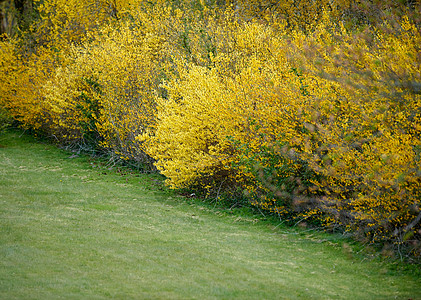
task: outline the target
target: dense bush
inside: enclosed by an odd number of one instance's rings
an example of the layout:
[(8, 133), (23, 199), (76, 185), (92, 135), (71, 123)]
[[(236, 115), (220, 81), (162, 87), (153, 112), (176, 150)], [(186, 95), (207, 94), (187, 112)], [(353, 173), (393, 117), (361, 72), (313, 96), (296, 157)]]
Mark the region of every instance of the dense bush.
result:
[(2, 81), (0, 102), (21, 124), (54, 137), (62, 143), (101, 149), (126, 160), (143, 164), (150, 170), (152, 161), (172, 188), (198, 188), (211, 197), (243, 197), (260, 208), (297, 221), (307, 220), (332, 228), (340, 228), (375, 243), (392, 244), (417, 256), (421, 255), (420, 168), (421, 97), (420, 50), (420, 5), (413, 1), (271, 1), (113, 1), (91, 0), (86, 2), (49, 0), (34, 6), (34, 22), (14, 40), (11, 36), (1, 41), (0, 74)]

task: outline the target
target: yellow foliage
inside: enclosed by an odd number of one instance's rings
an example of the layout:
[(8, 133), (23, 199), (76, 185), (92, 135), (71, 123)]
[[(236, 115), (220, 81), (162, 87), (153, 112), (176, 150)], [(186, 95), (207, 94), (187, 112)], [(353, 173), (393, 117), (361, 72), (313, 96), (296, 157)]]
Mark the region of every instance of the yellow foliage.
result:
[[(263, 169), (268, 167), (258, 154), (266, 148), (272, 149), (276, 143), (286, 144), (292, 155), (281, 153), (286, 165), (291, 165), (291, 176), (299, 167), (286, 162), (299, 156), (321, 179), (312, 181), (313, 186), (304, 188), (309, 198), (318, 199), (317, 211), (307, 210), (302, 216), (318, 215), (318, 211), (330, 214), (336, 221), (355, 230), (369, 228), (390, 237), (396, 226), (407, 228), (415, 216), (408, 211), (418, 206), (420, 177), (419, 168), (420, 134), (419, 56), (418, 49), (420, 32), (403, 18), (400, 36), (384, 31), (375, 32), (375, 41), (362, 37), (356, 42), (355, 34), (344, 28), (326, 27), (327, 23), (319, 25), (313, 36), (297, 32), (288, 39), (275, 33), (270, 27), (253, 23), (231, 26), (225, 47), (217, 45), (217, 54), (212, 60), (212, 68), (187, 66), (180, 78), (167, 84), (169, 99), (160, 99), (157, 128), (146, 151), (157, 160), (157, 167), (168, 179), (169, 184), (177, 188), (201, 184), (205, 187), (210, 177), (233, 181), (244, 186), (248, 194), (256, 193), (256, 188), (269, 192), (274, 188), (266, 184), (255, 183), (257, 178), (243, 162), (252, 160)], [(301, 198), (292, 195), (287, 202), (281, 190), (278, 197), (261, 197), (255, 203), (268, 210), (282, 213), (296, 198), (299, 203)], [(241, 146), (236, 149), (231, 141), (235, 141)], [(212, 29), (218, 33), (227, 27)]]
[(87, 134), (93, 135), (101, 147), (110, 149), (124, 159), (140, 160), (141, 150), (134, 137), (144, 132), (155, 123), (155, 111), (154, 92), (160, 79), (160, 70), (156, 59), (161, 47), (151, 34), (144, 34), (141, 29), (133, 30), (133, 26), (122, 22), (118, 30), (109, 26), (103, 28), (97, 37), (92, 36), (91, 40), (71, 49), (72, 62), (64, 68), (57, 68), (54, 76), (43, 88), (46, 97), (51, 105), (56, 117), (54, 121), (56, 132), (62, 132), (67, 140), (87, 138)]
[(38, 11), (40, 15), (40, 20), (33, 25), (32, 31), (35, 33), (38, 43), (62, 50), (66, 48), (73, 43), (77, 43), (85, 39), (88, 33), (94, 31), (99, 27), (105, 24), (110, 17), (116, 17), (116, 6), (114, 1), (102, 0), (52, 0), (46, 1), (36, 0), (34, 5), (38, 7)]
[(17, 89), (17, 81), (19, 65), (19, 57), (15, 50), (16, 46), (15, 42), (10, 40), (6, 41), (0, 41), (0, 82), (2, 83), (0, 86), (0, 105), (7, 106), (8, 108), (12, 108), (12, 101)]

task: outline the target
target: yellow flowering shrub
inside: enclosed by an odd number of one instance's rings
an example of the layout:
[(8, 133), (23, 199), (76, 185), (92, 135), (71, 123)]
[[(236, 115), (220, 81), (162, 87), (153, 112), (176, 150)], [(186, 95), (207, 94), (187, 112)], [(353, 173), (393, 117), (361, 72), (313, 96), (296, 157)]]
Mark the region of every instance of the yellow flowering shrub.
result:
[(115, 18), (117, 13), (115, 1), (99, 0), (51, 0), (47, 1), (35, 0), (35, 5), (39, 15), (39, 20), (33, 24), (31, 30), (35, 38), (37, 44), (53, 46), (58, 52), (66, 49), (71, 43), (78, 43), (86, 38), (88, 33), (96, 31), (97, 28), (103, 25), (111, 18)]
[[(289, 47), (288, 41), (275, 37), (270, 27), (257, 24), (247, 24), (243, 26), (231, 26), (232, 34), (229, 45), (217, 44), (215, 49), (230, 52), (230, 57), (223, 52), (212, 59), (213, 68), (191, 65), (186, 67), (180, 66), (180, 76), (172, 82), (168, 82), (164, 87), (168, 90), (168, 98), (158, 98), (158, 123), (146, 149), (157, 161), (157, 165), (173, 187), (185, 187), (212, 176), (230, 176), (221, 180), (236, 181), (240, 182), (251, 175), (233, 168), (232, 163), (237, 163), (240, 159), (233, 145), (233, 141), (244, 144), (256, 151), (262, 146), (270, 145), (282, 136), (283, 141), (295, 144), (303, 143), (296, 136), (302, 117), (301, 109), (308, 102), (306, 94), (303, 90), (305, 85), (304, 80), (288, 60), (283, 50)], [(222, 28), (216, 28), (215, 32), (226, 30), (225, 23)], [(148, 137), (138, 136), (142, 141)]]
[(119, 30), (115, 30), (115, 26), (102, 29), (99, 37), (92, 37), (90, 41), (71, 49), (72, 62), (64, 68), (57, 68), (54, 77), (43, 87), (45, 95), (55, 113), (55, 130), (62, 133), (60, 139), (71, 141), (90, 142), (109, 150), (126, 160), (149, 161), (144, 155), (134, 137), (144, 132), (155, 123), (155, 105), (154, 92), (160, 79), (160, 69), (156, 60), (161, 46), (151, 34), (145, 34), (141, 28), (134, 29), (132, 24), (122, 23)]
[[(13, 52), (16, 58), (13, 62), (5, 66), (10, 69), (3, 74), (8, 78), (4, 80), (15, 87), (9, 89), (8, 85), (4, 85), (6, 92), (2, 94), (2, 101), (9, 110), (14, 118), (18, 120), (25, 127), (40, 130), (49, 135), (55, 134), (52, 130), (58, 116), (44, 94), (44, 86), (50, 80), (56, 69), (64, 68), (68, 62), (69, 46), (73, 43), (80, 42), (88, 31), (92, 29), (103, 19), (94, 17), (96, 10), (92, 10), (94, 2), (90, 3), (85, 1), (55, 1), (33, 1), (39, 18), (35, 18), (27, 31), (20, 33), (21, 39), (13, 43)], [(9, 59), (7, 53), (3, 52), (1, 59)], [(12, 40), (9, 36), (3, 44), (10, 44)]]
[(17, 75), (17, 60), (18, 58), (14, 50), (15, 46), (12, 41), (0, 41), (0, 82), (3, 82), (0, 86), (0, 133), (11, 123), (12, 119), (10, 115), (9, 109), (12, 107), (11, 102), (17, 87), (16, 82), (15, 76)]
[(42, 130), (46, 130), (50, 123), (50, 116), (49, 105), (43, 97), (41, 87), (48, 78), (49, 74), (54, 70), (54, 64), (47, 49), (41, 48), (35, 53), (26, 54), (28, 59), (24, 60), (22, 55), (16, 48), (18, 45), (9, 39), (1, 42), (1, 74), (2, 83), (1, 88), (0, 105), (4, 106), (16, 120), (18, 120), (24, 127)]
[[(302, 50), (307, 57), (302, 66), (309, 72), (339, 83), (347, 106), (337, 110), (337, 106), (332, 106), (332, 112), (326, 116), (330, 121), (317, 124), (317, 119), (313, 124), (321, 126), (322, 130), (318, 130), (318, 134), (322, 133), (325, 150), (314, 159), (308, 159), (312, 168), (324, 176), (325, 180), (321, 183), (321, 189), (329, 191), (322, 201), (324, 209), (333, 213), (336, 219), (353, 229), (367, 233), (375, 240), (383, 240), (394, 239), (398, 244), (419, 233), (415, 226), (419, 215), (420, 160), (420, 117), (421, 99), (419, 91), (420, 73), (420, 63), (419, 48), (421, 35), (418, 27), (404, 16), (397, 25), (385, 24), (372, 32), (364, 32), (357, 35), (340, 27), (339, 38), (320, 26), (319, 32), (298, 47), (317, 50)], [(312, 63), (318, 59), (317, 67)]]
[(16, 42), (12, 40), (0, 40), (0, 80), (2, 83), (0, 86), (0, 105), (8, 107), (10, 110), (12, 107), (12, 101), (17, 89), (17, 80), (19, 65), (19, 57), (15, 50), (16, 46)]
[[(223, 184), (234, 182), (243, 188), (245, 194), (252, 197), (252, 203), (271, 211), (286, 214), (296, 211), (301, 218), (321, 217), (326, 225), (343, 225), (354, 231), (360, 231), (375, 241), (393, 240), (398, 244), (411, 237), (417, 239), (419, 227), (419, 120), (420, 105), (419, 90), (419, 30), (404, 17), (397, 31), (354, 32), (342, 26), (334, 26), (327, 15), (323, 15), (324, 20), (311, 35), (296, 30), (287, 36), (276, 34), (272, 27), (255, 23), (229, 24), (230, 33), (216, 43), (216, 54), (210, 67), (187, 66), (180, 77), (166, 84), (169, 94), (168, 99), (159, 99), (157, 130), (152, 134), (147, 152), (157, 160), (157, 167), (168, 179), (169, 184), (176, 188), (200, 185), (218, 194)], [(223, 21), (211, 29), (214, 34), (225, 31), (227, 26)]]

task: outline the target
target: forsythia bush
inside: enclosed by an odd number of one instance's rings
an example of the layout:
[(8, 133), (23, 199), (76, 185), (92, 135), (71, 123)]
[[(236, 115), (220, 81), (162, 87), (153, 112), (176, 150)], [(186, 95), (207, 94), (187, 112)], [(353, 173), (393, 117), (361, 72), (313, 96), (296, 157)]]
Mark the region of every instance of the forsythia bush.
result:
[[(419, 230), (415, 226), (419, 220), (420, 178), (420, 118), (421, 98), (419, 86), (420, 78), (420, 65), (419, 46), (421, 39), (419, 28), (404, 17), (399, 23), (380, 26), (373, 32), (360, 34), (357, 45), (354, 35), (341, 28), (339, 43), (326, 55), (325, 50), (306, 54), (307, 58), (321, 60), (321, 68), (308, 67), (309, 72), (333, 79), (341, 84), (347, 107), (331, 106), (337, 112), (326, 116), (330, 120), (320, 127), (324, 143), (323, 147), (329, 149), (314, 159), (308, 159), (313, 170), (317, 171), (326, 179), (318, 184), (324, 190), (329, 190), (329, 194), (323, 197), (323, 206), (333, 214), (335, 220), (346, 218), (345, 225), (355, 230), (361, 230), (375, 240), (393, 239), (398, 243), (411, 238), (419, 239)], [(306, 45), (323, 45), (321, 41), (336, 40), (324, 30), (320, 29), (319, 33)]]
[(154, 90), (158, 87), (158, 83), (161, 78), (159, 67), (155, 59), (159, 53), (159, 47), (151, 36), (144, 36), (139, 28), (134, 29), (132, 25), (122, 24), (118, 29), (107, 27), (102, 29), (98, 38), (94, 37), (90, 41), (74, 47), (70, 51), (71, 62), (64, 68), (57, 68), (53, 78), (43, 86), (45, 96), (50, 104), (55, 116), (54, 123), (54, 131), (61, 134), (60, 139), (86, 141), (111, 150), (122, 158), (128, 160), (148, 161), (135, 140), (135, 136), (144, 132), (155, 123), (155, 113)]
[(193, 188), (205, 191), (208, 197), (247, 198), (254, 206), (297, 221), (310, 220), (331, 228), (341, 228), (373, 242), (392, 243), (400, 250), (404, 246), (414, 256), (421, 256), (420, 165), (421, 138), (420, 7), (416, 1), (324, 1), (163, 1), (47, 0), (34, 3), (39, 16), (28, 30), (15, 39), (8, 37), (1, 40), (0, 65), (0, 104), (23, 126), (41, 131), (63, 143), (86, 149), (94, 147), (112, 153), (122, 159), (154, 166), (165, 176), (171, 188)]

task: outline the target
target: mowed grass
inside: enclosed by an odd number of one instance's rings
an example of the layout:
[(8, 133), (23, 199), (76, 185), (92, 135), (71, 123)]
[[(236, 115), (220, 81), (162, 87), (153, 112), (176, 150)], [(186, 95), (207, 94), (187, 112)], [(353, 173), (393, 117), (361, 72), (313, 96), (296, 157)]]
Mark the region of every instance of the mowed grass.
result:
[(391, 264), (361, 258), (343, 250), (338, 244), (329, 242), (327, 235), (312, 233), (300, 233), (298, 229), (287, 229), (242, 216), (233, 215), (189, 202), (184, 198), (159, 187), (157, 176), (124, 174), (102, 167), (87, 157), (72, 157), (70, 153), (36, 141), (15, 130), (0, 136), (0, 299), (260, 299), (421, 299), (421, 280), (414, 269), (397, 268)]

